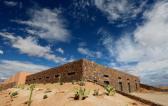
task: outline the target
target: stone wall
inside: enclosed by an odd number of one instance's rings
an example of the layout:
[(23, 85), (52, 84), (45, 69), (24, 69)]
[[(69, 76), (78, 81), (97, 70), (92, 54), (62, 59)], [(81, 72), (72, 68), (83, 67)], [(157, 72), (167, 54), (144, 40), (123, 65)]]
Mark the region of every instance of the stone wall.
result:
[(37, 83), (54, 83), (59, 81), (60, 79), (63, 82), (69, 82), (73, 80), (76, 80), (77, 81), (81, 79), (82, 77), (82, 60), (78, 60), (80, 61), (77, 61), (65, 64), (65, 65), (59, 67), (48, 69), (48, 70), (33, 74), (29, 76), (27, 76), (26, 83), (26, 84)]
[(0, 84), (0, 89), (5, 90), (9, 88), (11, 88), (15, 86), (17, 84), (14, 82), (10, 82), (12, 83)]
[(14, 82), (18, 85), (21, 84), (25, 84), (26, 76), (30, 75), (30, 73), (26, 72), (19, 72), (14, 75), (5, 80), (4, 83), (6, 84)]
[(83, 60), (83, 71), (84, 79), (87, 79), (93, 81), (91, 82), (95, 82), (101, 85), (110, 84), (116, 88), (116, 90), (126, 92), (131, 92), (135, 91), (139, 89), (139, 82), (140, 82), (138, 77), (128, 74), (118, 71), (114, 69), (108, 68), (101, 65), (99, 65), (93, 62), (85, 60)]
[(70, 82), (73, 80), (79, 81), (79, 80), (83, 79), (91, 81), (99, 84), (102, 85), (110, 84), (115, 87), (118, 91), (127, 92), (131, 92), (135, 91), (139, 89), (139, 82), (140, 82), (138, 77), (128, 74), (122, 72), (96, 64), (96, 63), (83, 59), (79, 60), (74, 62), (68, 63), (59, 67), (48, 69), (48, 70), (33, 74), (29, 76), (27, 76), (26, 80), (26, 84), (37, 83), (52, 83), (57, 82), (59, 81), (59, 77), (63, 82)]

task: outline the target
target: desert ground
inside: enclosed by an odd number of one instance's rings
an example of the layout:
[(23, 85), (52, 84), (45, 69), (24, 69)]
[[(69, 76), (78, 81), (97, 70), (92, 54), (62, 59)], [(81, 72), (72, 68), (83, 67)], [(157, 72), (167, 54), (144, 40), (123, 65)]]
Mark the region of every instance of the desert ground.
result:
[(142, 92), (136, 92), (131, 94), (133, 94), (133, 95), (143, 98), (147, 100), (153, 101), (153, 102), (161, 104), (165, 106), (168, 106), (168, 92), (144, 92), (146, 93)]
[[(58, 84), (60, 83), (48, 84), (36, 84), (35, 90), (33, 91), (32, 102), (31, 106), (148, 106), (144, 104), (128, 98), (117, 93), (116, 92), (114, 96), (107, 96), (103, 87), (100, 86), (89, 82), (85, 83), (85, 86), (81, 86), (83, 87), (90, 91), (89, 95), (88, 96), (85, 100), (74, 100), (74, 89), (81, 87), (77, 84), (68, 83), (64, 83), (63, 85)], [(27, 106), (26, 101), (28, 100), (30, 92), (28, 84), (27, 86), (26, 84), (24, 88), (12, 88), (4, 91), (0, 93), (0, 106)], [(9, 93), (9, 92), (13, 92), (16, 91), (18, 92), (18, 95), (12, 99), (10, 98)], [(99, 89), (99, 96), (93, 96), (93, 90), (95, 89)], [(43, 98), (44, 94), (48, 96), (48, 98), (44, 99)]]

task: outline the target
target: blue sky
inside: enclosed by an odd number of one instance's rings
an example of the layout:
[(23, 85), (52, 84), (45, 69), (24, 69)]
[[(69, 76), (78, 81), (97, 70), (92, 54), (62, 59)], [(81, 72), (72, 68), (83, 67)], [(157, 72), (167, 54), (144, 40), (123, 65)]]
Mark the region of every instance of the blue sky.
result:
[(48, 68), (53, 67), (82, 58), (86, 58), (109, 67), (115, 68), (128, 73), (139, 76), (143, 83), (154, 85), (168, 85), (168, 11), (168, 0), (0, 0), (0, 78), (6, 78), (19, 71), (37, 72)]

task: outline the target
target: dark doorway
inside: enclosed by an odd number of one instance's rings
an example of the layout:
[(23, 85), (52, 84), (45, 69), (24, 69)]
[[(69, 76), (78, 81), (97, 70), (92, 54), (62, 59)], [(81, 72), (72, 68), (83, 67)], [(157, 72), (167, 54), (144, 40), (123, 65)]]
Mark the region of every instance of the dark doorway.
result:
[(131, 92), (131, 88), (130, 83), (128, 83), (128, 87), (129, 93)]
[(109, 81), (104, 81), (105, 86), (106, 85), (109, 85), (110, 84)]
[(137, 83), (135, 84), (136, 86), (136, 91), (138, 88)]
[(119, 82), (119, 87), (120, 91), (123, 91), (123, 87), (122, 82)]

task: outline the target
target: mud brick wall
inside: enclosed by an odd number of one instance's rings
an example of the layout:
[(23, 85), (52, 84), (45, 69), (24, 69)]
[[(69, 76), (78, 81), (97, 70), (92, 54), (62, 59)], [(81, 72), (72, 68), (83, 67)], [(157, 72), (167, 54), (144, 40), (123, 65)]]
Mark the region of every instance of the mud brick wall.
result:
[(6, 90), (6, 89), (14, 87), (16, 84), (15, 82), (10, 82), (12, 83), (0, 84), (0, 88), (2, 88), (2, 90)]
[(26, 72), (19, 72), (14, 75), (10, 77), (4, 81), (5, 84), (14, 82), (18, 85), (21, 84), (25, 84), (26, 76), (30, 75), (30, 73)]
[(61, 81), (66, 82), (72, 82), (70, 81), (75, 80), (77, 81), (83, 79), (91, 81), (97, 83), (101, 85), (110, 84), (116, 88), (116, 90), (124, 92), (130, 92), (137, 91), (139, 88), (139, 84), (140, 82), (138, 77), (128, 74), (122, 72), (96, 64), (96, 63), (83, 59), (79, 60), (74, 62), (68, 63), (59, 67), (48, 69), (48, 70), (33, 74), (29, 76), (27, 76), (26, 80), (26, 84), (39, 83), (51, 83), (58, 82), (60, 77), (61, 77)]
[(139, 88), (139, 78), (135, 76), (122, 72), (109, 68), (105, 67), (101, 65), (99, 65), (93, 62), (85, 60), (83, 60), (83, 73), (84, 79), (86, 79), (99, 84), (102, 85), (110, 84), (116, 88), (116, 90), (124, 92), (130, 92), (137, 91)]
[(82, 60), (78, 60), (80, 61), (77, 61), (65, 64), (65, 65), (58, 67), (49, 69), (45, 71), (40, 72), (35, 74), (33, 74), (29, 76), (27, 76), (26, 80), (26, 84), (37, 83), (54, 83), (59, 81), (60, 79), (63, 82), (71, 82), (73, 80), (77, 80), (75, 81), (81, 80), (82, 76)]

